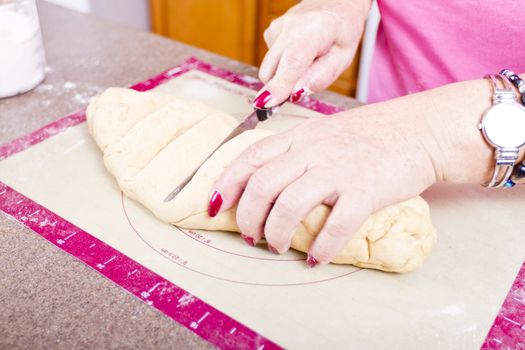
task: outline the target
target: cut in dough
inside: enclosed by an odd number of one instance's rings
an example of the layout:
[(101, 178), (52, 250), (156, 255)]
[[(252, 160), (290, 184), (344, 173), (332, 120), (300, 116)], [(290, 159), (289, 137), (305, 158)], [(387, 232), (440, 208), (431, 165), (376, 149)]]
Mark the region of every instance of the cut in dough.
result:
[[(192, 180), (172, 201), (165, 203), (164, 198), (201, 163), (239, 123), (232, 116), (218, 111), (200, 102), (180, 99), (170, 95), (153, 92), (142, 92), (121, 88), (110, 88), (91, 102), (87, 110), (89, 130), (104, 154), (104, 162), (109, 172), (113, 174), (125, 195), (139, 202), (150, 210), (162, 221), (189, 229), (218, 230), (239, 232), (235, 217), (235, 208), (211, 218), (207, 214), (207, 204), (214, 182), (229, 163), (251, 144), (274, 133), (270, 130), (258, 129), (245, 132), (222, 146), (206, 161)], [(431, 223), (428, 204), (419, 196), (397, 204), (389, 206), (371, 215), (340, 253), (332, 262), (395, 272), (407, 272), (420, 266), (437, 241), (435, 229)], [(292, 240), (291, 247), (305, 253), (330, 213), (330, 208), (319, 204), (299, 226)]]

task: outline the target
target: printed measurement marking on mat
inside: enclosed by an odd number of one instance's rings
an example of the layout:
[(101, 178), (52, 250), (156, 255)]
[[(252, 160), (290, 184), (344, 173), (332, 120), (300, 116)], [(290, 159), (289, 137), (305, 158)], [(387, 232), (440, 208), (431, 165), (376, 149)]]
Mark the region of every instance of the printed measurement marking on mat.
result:
[[(224, 275), (224, 271), (218, 273), (212, 270), (206, 270), (207, 267), (200, 266), (197, 268), (191, 265), (187, 260), (177, 253), (161, 246), (157, 246), (148, 240), (148, 234), (141, 231), (130, 212), (128, 212), (124, 195), (121, 192), (121, 202), (123, 214), (129, 225), (129, 226), (146, 245), (153, 250), (169, 261), (197, 274), (219, 280), (232, 283), (265, 287), (270, 286), (289, 287), (293, 286), (314, 284), (332, 281), (336, 279), (349, 277), (355, 273), (362, 271), (364, 269), (355, 267), (353, 269), (349, 267), (343, 271), (338, 270), (334, 270), (332, 275), (326, 276), (316, 279), (307, 274), (308, 279), (293, 281), (275, 281), (274, 274), (270, 273), (259, 276), (260, 280), (251, 280), (237, 275), (233, 276)], [(261, 258), (233, 252), (206, 245), (206, 247), (210, 247), (224, 253), (241, 258), (263, 260), (275, 263), (283, 263), (301, 261), (305, 259), (287, 258), (283, 259), (267, 258)], [(173, 226), (178, 230), (194, 240), (201, 242), (192, 235), (178, 227)]]
[(102, 263), (99, 263), (95, 266), (97, 266), (97, 268), (101, 269), (105, 269), (107, 265), (115, 259), (116, 259), (116, 256), (112, 256), (111, 258), (106, 261)]
[(197, 329), (201, 322), (209, 316), (210, 312), (206, 312), (197, 322), (192, 322), (190, 325), (191, 328), (196, 329)]
[(57, 239), (56, 242), (61, 245), (66, 243), (66, 241), (77, 234), (79, 232), (75, 232), (73, 233), (72, 233), (66, 237), (62, 239)]
[(156, 284), (151, 288), (147, 291), (141, 293), (141, 296), (145, 298), (148, 298), (155, 289), (161, 285), (161, 282), (160, 282)]

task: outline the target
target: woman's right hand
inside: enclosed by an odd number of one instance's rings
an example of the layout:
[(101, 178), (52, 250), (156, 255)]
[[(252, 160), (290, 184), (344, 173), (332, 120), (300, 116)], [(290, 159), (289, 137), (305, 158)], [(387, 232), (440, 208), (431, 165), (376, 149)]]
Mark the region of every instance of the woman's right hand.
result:
[(258, 107), (273, 107), (292, 95), (292, 101), (298, 100), (303, 93), (319, 92), (328, 87), (350, 64), (354, 56), (362, 34), (366, 18), (371, 5), (371, 0), (355, 0), (351, 1), (331, 0), (303, 0), (280, 17), (273, 21), (269, 27), (264, 33), (264, 38), (269, 48), (260, 68), (259, 77), (265, 84), (254, 104)]

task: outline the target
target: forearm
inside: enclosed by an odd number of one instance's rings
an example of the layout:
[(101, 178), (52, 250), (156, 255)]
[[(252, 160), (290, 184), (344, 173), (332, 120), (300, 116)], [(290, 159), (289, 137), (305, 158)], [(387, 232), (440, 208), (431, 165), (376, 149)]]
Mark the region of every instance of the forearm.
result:
[(433, 169), (434, 182), (463, 183), (484, 183), (490, 178), (494, 165), (493, 148), (486, 143), (478, 127), (482, 114), (490, 107), (492, 92), (488, 80), (482, 79), (451, 84), (438, 88), (405, 96), (388, 101), (365, 106), (358, 108), (359, 114), (352, 111), (345, 112), (350, 118), (362, 113), (379, 120), (384, 120), (403, 137), (411, 149), (406, 152), (413, 152), (415, 157), (422, 160), (421, 153), (427, 155)]

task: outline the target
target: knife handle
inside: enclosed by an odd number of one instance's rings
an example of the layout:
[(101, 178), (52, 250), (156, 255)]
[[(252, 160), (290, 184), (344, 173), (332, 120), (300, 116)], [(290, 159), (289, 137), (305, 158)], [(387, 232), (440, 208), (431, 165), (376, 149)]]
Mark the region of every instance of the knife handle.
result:
[(278, 109), (285, 103), (289, 101), (289, 98), (287, 99), (281, 103), (273, 107), (269, 108), (260, 108), (254, 107), (258, 120), (262, 122), (269, 118), (272, 115), (277, 112)]

